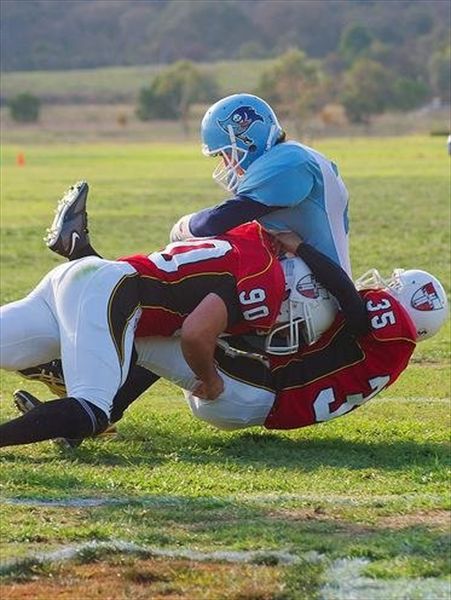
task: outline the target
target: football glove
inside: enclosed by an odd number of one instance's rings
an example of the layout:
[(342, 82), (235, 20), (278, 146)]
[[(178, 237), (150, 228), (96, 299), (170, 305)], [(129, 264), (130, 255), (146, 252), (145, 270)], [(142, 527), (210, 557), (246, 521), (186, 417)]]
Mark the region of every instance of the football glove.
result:
[(180, 218), (172, 228), (170, 234), (170, 241), (173, 242), (182, 241), (192, 237), (194, 237), (189, 227), (189, 223), (190, 219), (194, 213), (191, 213)]

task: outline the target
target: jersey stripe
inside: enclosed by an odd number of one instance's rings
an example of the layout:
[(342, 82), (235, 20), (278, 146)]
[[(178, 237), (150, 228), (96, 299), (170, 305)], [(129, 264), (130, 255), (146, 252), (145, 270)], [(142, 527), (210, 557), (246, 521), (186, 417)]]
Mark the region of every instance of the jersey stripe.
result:
[(123, 365), (125, 352), (124, 347), (125, 332), (128, 324), (140, 306), (139, 297), (139, 276), (137, 272), (133, 274), (127, 275), (120, 279), (111, 293), (108, 305), (108, 320), (110, 333), (115, 345), (120, 364)]
[(343, 369), (356, 365), (365, 359), (365, 353), (356, 339), (347, 332), (345, 328), (341, 327), (326, 346), (322, 346), (321, 352), (304, 353), (301, 360), (294, 360), (282, 367), (276, 368), (273, 372), (277, 391), (303, 387), (317, 380), (334, 374)]
[(181, 278), (175, 281), (165, 282), (152, 277), (141, 276), (140, 285), (140, 291), (141, 305), (143, 309), (159, 309), (183, 316), (190, 314), (209, 293), (215, 293), (223, 299), (226, 304), (230, 318), (235, 321), (238, 302), (235, 279), (231, 273), (200, 273)]
[(259, 388), (274, 392), (274, 384), (272, 375), (269, 369), (258, 359), (241, 355), (237, 358), (229, 355), (221, 347), (216, 347), (215, 354), (215, 360), (217, 361), (219, 369), (231, 378), (253, 386)]

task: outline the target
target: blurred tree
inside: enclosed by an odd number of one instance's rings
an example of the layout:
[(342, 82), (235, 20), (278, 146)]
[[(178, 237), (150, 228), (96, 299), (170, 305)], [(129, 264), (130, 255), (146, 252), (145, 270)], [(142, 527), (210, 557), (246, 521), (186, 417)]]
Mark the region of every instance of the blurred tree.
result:
[(429, 63), (429, 72), (431, 84), (434, 93), (444, 101), (450, 102), (451, 98), (451, 77), (450, 73), (451, 57), (451, 46), (450, 45), (433, 54)]
[(188, 132), (189, 112), (191, 104), (202, 102), (211, 102), (218, 94), (216, 80), (210, 75), (204, 73), (190, 61), (178, 61), (158, 74), (148, 88), (144, 88), (140, 91), (136, 113), (139, 119), (143, 120), (160, 119), (175, 119), (180, 120), (185, 131)]
[(372, 36), (366, 27), (360, 24), (355, 24), (344, 29), (340, 39), (339, 47), (339, 51), (344, 60), (350, 65), (367, 53), (371, 45), (373, 38)]
[(425, 102), (429, 94), (429, 88), (424, 82), (406, 77), (400, 77), (394, 81), (393, 88), (393, 94), (390, 106), (396, 109), (404, 111), (411, 110), (420, 106)]
[(242, 60), (251, 59), (255, 59), (264, 58), (268, 56), (268, 52), (264, 48), (258, 41), (247, 41), (240, 45), (237, 55), (237, 58)]
[(18, 122), (35, 122), (39, 119), (40, 109), (40, 100), (36, 97), (29, 93), (21, 93), (12, 98), (9, 102), (9, 106), (11, 117), (14, 120)]
[(359, 59), (345, 75), (342, 88), (341, 99), (347, 115), (351, 122), (369, 124), (371, 116), (382, 113), (392, 103), (393, 87), (393, 74), (377, 62), (367, 59)]
[[(219, 1), (143, 0), (68, 0), (61, 2), (53, 0), (1, 0), (1, 55), (3, 71), (90, 68), (106, 65), (143, 64), (166, 64), (183, 58), (205, 62), (240, 56), (242, 45), (253, 42), (271, 50), (271, 55), (278, 54), (293, 46), (298, 46), (309, 56), (320, 58), (339, 51), (340, 39), (344, 50), (365, 57), (370, 35), (370, 47), (376, 39), (396, 52), (404, 46), (409, 46), (409, 53), (417, 63), (425, 64), (430, 56), (449, 40), (450, 11), (448, 2), (441, 0), (301, 0), (223, 0)], [(395, 61), (390, 61), (390, 68), (394, 69)]]
[(301, 121), (313, 111), (316, 106), (320, 92), (320, 72), (316, 62), (308, 59), (304, 53), (297, 49), (291, 49), (279, 57), (275, 64), (262, 73), (256, 93), (266, 99), (270, 104), (274, 105), (281, 116), (292, 119), (299, 134)]

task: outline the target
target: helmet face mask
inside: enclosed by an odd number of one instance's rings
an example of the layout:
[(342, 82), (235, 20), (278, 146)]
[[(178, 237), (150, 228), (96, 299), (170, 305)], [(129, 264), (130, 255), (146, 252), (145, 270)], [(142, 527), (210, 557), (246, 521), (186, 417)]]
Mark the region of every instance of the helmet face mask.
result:
[(245, 160), (248, 152), (239, 148), (235, 145), (233, 146), (225, 147), (221, 148), (218, 152), (210, 153), (204, 147), (203, 151), (204, 155), (211, 156), (220, 156), (218, 163), (212, 174), (213, 179), (222, 187), (228, 191), (236, 191), (239, 183), (245, 172), (241, 165)]
[(273, 110), (264, 100), (249, 94), (236, 94), (222, 99), (208, 109), (202, 121), (201, 132), (203, 154), (209, 156), (222, 155), (225, 165), (220, 169), (216, 168), (212, 177), (223, 187), (230, 191), (235, 192), (241, 178), (252, 163), (275, 144), (282, 133), (282, 129)]
[(278, 319), (278, 323), (267, 336), (265, 349), (269, 354), (280, 355), (285, 355), (297, 352), (301, 345), (310, 345), (316, 342), (319, 338), (332, 324), (338, 311), (338, 304), (335, 298), (317, 282), (307, 265), (299, 257), (284, 259), (281, 263), (285, 275), (287, 298), (283, 301)]
[(408, 270), (398, 268), (393, 270), (391, 276), (386, 280), (382, 278), (378, 271), (374, 269), (366, 273), (356, 281), (356, 289), (387, 289), (403, 307), (414, 324), (416, 331), (416, 341), (422, 341), (431, 337), (436, 334), (448, 317), (448, 304), (446, 294), (439, 280), (425, 271), (412, 269)]

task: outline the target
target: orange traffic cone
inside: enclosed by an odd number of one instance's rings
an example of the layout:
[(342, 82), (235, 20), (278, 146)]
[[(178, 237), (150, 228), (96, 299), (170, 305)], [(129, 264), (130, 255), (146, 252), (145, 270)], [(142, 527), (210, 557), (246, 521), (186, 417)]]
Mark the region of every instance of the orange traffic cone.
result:
[(23, 167), (24, 165), (25, 167), (25, 156), (23, 152), (21, 152), (17, 154), (16, 161), (17, 166)]

